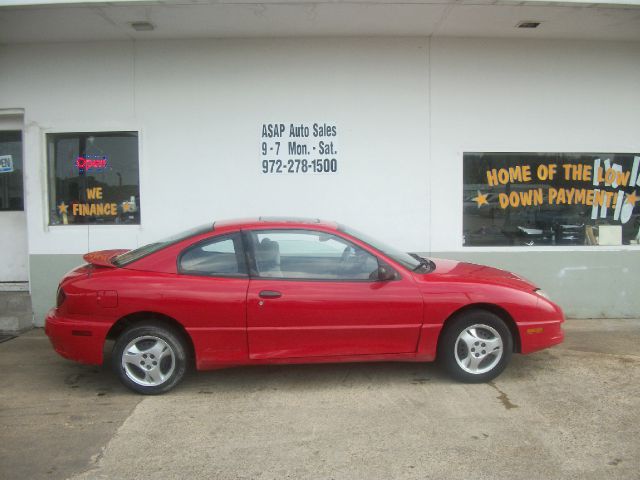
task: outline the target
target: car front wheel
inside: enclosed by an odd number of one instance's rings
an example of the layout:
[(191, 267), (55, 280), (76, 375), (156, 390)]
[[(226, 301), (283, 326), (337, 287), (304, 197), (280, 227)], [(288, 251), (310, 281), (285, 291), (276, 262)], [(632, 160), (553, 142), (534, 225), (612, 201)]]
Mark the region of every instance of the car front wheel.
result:
[(179, 333), (168, 327), (151, 323), (139, 324), (126, 329), (115, 343), (113, 353), (113, 366), (121, 381), (129, 388), (139, 393), (152, 395), (167, 392), (178, 384), (185, 374), (187, 365), (187, 356), (184, 341)]
[(488, 311), (475, 310), (462, 313), (451, 321), (452, 323), (446, 326), (439, 347), (439, 358), (445, 369), (456, 379), (464, 382), (475, 383), (489, 381), (496, 377), (504, 370), (510, 359), (513, 349), (513, 340), (508, 327), (500, 317)]

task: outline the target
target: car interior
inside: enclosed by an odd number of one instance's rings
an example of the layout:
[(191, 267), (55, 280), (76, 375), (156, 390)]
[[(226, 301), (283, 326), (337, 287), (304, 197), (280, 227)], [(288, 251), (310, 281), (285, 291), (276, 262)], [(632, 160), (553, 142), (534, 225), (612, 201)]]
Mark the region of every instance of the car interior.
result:
[[(378, 262), (377, 258), (361, 248), (333, 236), (322, 239), (309, 234), (309, 239), (315, 238), (316, 242), (287, 240), (286, 235), (281, 241), (287, 245), (286, 253), (281, 253), (282, 248), (279, 242), (270, 237), (278, 238), (278, 234), (267, 235), (248, 232), (255, 254), (256, 269), (261, 277), (276, 278), (354, 280), (376, 280), (378, 273)], [(180, 273), (211, 275), (232, 275), (246, 272), (240, 271), (239, 266), (243, 266), (245, 262), (241, 255), (240, 238), (229, 237), (208, 243), (196, 245), (184, 252), (180, 258)], [(330, 240), (331, 247), (322, 244)]]
[(243, 274), (247, 272), (239, 270), (239, 266), (244, 266), (245, 262), (239, 256), (236, 252), (241, 252), (241, 249), (236, 249), (236, 243), (240, 243), (240, 238), (235, 239), (228, 237), (223, 239), (217, 239), (212, 242), (193, 246), (184, 252), (181, 256), (179, 261), (181, 273), (199, 274), (206, 275), (226, 275)]
[[(375, 256), (356, 246), (339, 240), (344, 246), (341, 252), (336, 250), (330, 251), (329, 250), (312, 252), (304, 252), (304, 244), (298, 245), (298, 251), (289, 251), (282, 253), (280, 243), (267, 235), (260, 239), (255, 233), (251, 231), (250, 235), (254, 246), (256, 265), (260, 276), (278, 278), (323, 279), (364, 280), (377, 280), (378, 262)], [(338, 239), (332, 236), (334, 242)]]

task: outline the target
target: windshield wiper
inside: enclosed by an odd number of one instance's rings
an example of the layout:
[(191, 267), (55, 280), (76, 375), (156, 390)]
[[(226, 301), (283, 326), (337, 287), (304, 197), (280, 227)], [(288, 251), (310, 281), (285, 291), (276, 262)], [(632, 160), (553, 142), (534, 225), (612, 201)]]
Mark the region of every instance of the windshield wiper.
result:
[(426, 272), (423, 273), (428, 273), (432, 271), (435, 267), (435, 263), (432, 261), (426, 258), (422, 257), (417, 254), (413, 253), (408, 254), (420, 262), (413, 270), (414, 272), (418, 270), (418, 269), (422, 267), (426, 268)]

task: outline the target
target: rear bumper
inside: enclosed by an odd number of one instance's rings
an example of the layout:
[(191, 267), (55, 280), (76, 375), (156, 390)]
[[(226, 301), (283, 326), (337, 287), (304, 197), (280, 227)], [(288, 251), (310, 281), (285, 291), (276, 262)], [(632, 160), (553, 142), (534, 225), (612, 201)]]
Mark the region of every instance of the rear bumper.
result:
[(52, 344), (55, 351), (65, 358), (83, 363), (99, 365), (103, 363), (103, 345), (110, 325), (100, 322), (94, 322), (85, 320), (69, 319), (58, 316), (55, 308), (49, 311), (45, 320), (45, 332)]
[(564, 332), (562, 328), (563, 319), (559, 320), (553, 320), (537, 322), (528, 322), (518, 324), (521, 343), (521, 353), (526, 354), (541, 350), (561, 343), (564, 338)]

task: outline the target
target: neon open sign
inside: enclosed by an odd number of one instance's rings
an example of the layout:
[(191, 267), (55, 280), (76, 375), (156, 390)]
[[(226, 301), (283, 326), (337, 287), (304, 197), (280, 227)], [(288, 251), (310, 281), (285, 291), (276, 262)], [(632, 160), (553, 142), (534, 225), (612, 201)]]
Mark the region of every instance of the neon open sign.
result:
[(96, 170), (100, 171), (104, 170), (107, 166), (108, 162), (108, 157), (105, 155), (85, 155), (84, 157), (82, 156), (77, 157), (75, 165), (80, 171)]

